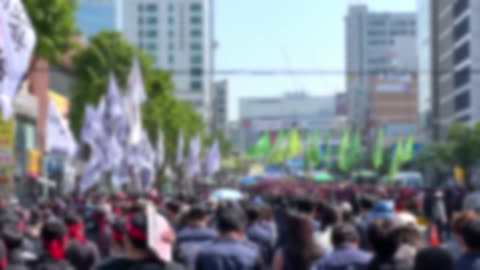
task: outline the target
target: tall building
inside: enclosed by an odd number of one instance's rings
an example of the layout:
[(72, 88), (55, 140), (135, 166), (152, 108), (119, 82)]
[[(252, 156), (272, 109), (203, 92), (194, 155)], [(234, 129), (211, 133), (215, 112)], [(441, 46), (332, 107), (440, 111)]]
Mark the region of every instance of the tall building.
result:
[(433, 135), (432, 130), (433, 125), (432, 120), (432, 75), (432, 36), (431, 32), (432, 26), (431, 0), (417, 0), (417, 41), (418, 63), (418, 79), (417, 83), (418, 97), (418, 129), (417, 138), (423, 141), (427, 141), (431, 140)]
[(120, 30), (120, 17), (121, 7), (120, 3), (125, 0), (78, 0), (78, 9), (75, 15), (78, 26), (84, 35), (91, 36), (103, 30)]
[(174, 92), (177, 97), (190, 103), (202, 114), (209, 123), (211, 119), (211, 109), (210, 104), (211, 98), (213, 57), (212, 53), (213, 39), (212, 24), (213, 14), (211, 0), (129, 0), (122, 2), (122, 30), (125, 36), (131, 43), (144, 50), (152, 56), (156, 67), (172, 71), (173, 80), (175, 84)]
[(351, 5), (346, 18), (346, 65), (347, 69), (346, 82), (349, 106), (348, 110), (350, 126), (355, 129), (365, 129), (371, 124), (370, 113), (370, 106), (371, 94), (369, 89), (371, 77), (383, 71), (402, 70), (415, 70), (417, 62), (416, 55), (416, 16), (413, 12), (397, 13), (369, 11), (366, 5)]
[(480, 74), (477, 70), (480, 70), (480, 35), (480, 1), (468, 0), (437, 0), (430, 2), (432, 17), (431, 33), (432, 43), (432, 105), (434, 126), (433, 130), (435, 139), (441, 139), (446, 137), (450, 126), (454, 122), (461, 122), (471, 125), (480, 119)]
[(227, 135), (228, 129), (228, 113), (227, 115), (228, 109), (228, 84), (226, 80), (222, 80), (224, 81), (219, 81), (214, 83), (213, 87), (212, 100), (212, 130), (219, 130), (223, 132)]

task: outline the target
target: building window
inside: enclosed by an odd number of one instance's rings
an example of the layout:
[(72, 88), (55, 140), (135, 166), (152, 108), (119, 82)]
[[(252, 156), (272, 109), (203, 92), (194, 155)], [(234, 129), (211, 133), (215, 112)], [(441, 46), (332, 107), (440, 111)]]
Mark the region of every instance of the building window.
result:
[(457, 64), (462, 62), (470, 56), (470, 44), (467, 40), (467, 42), (461, 46), (457, 48), (454, 52), (454, 63)]
[(381, 36), (386, 34), (386, 32), (381, 30), (369, 30), (368, 33), (368, 35), (373, 36)]
[(190, 20), (191, 24), (201, 24), (202, 22), (202, 18), (200, 17), (191, 17)]
[(137, 6), (138, 12), (142, 12), (144, 8), (143, 5), (144, 4), (140, 4)]
[(468, 66), (459, 71), (455, 72), (454, 77), (454, 86), (457, 88), (465, 85), (469, 83), (470, 81), (470, 67)]
[(202, 10), (202, 5), (198, 3), (194, 3), (190, 5), (190, 10), (194, 12), (197, 12)]
[(174, 4), (170, 3), (168, 7), (169, 12), (173, 12), (174, 10)]
[(191, 68), (190, 72), (191, 76), (200, 76), (204, 73), (203, 72), (202, 68)]
[(202, 44), (200, 43), (192, 43), (191, 46), (191, 50), (201, 50), (202, 48)]
[(191, 84), (191, 89), (195, 91), (201, 91), (202, 89), (202, 82), (200, 81), (192, 81)]
[(147, 50), (150, 51), (155, 51), (157, 47), (156, 44), (152, 43), (151, 43), (147, 45)]
[(460, 39), (466, 35), (469, 31), (469, 17), (466, 17), (463, 21), (454, 27), (454, 40), (456, 41)]
[(147, 23), (150, 24), (157, 24), (157, 17), (150, 17), (147, 19)]
[(174, 50), (174, 46), (171, 42), (168, 47), (170, 51), (173, 51)]
[(169, 59), (168, 57), (169, 61), (169, 64), (174, 64), (174, 56), (173, 55), (169, 55)]
[(201, 55), (195, 55), (191, 56), (191, 64), (201, 64), (203, 59)]
[(455, 112), (463, 111), (464, 110), (470, 107), (470, 91), (467, 91), (455, 97), (454, 104)]
[(406, 35), (409, 33), (404, 29), (398, 29), (394, 30), (391, 30), (390, 34), (394, 36), (399, 35)]
[(155, 4), (147, 4), (146, 6), (146, 10), (153, 12), (157, 11), (157, 5)]
[(174, 18), (173, 17), (169, 17), (168, 20), (169, 25), (173, 25), (174, 23)]
[(157, 37), (157, 31), (155, 30), (150, 30), (147, 32), (147, 36), (151, 38)]
[(453, 8), (454, 17), (456, 17), (462, 14), (469, 6), (469, 0), (457, 0), (454, 5)]
[(194, 37), (201, 37), (202, 33), (202, 31), (197, 29), (195, 30), (191, 30), (191, 36)]
[(139, 17), (138, 20), (138, 24), (141, 25), (143, 24), (143, 17)]
[(471, 118), (470, 114), (463, 116), (458, 118), (456, 121), (464, 123), (471, 120)]

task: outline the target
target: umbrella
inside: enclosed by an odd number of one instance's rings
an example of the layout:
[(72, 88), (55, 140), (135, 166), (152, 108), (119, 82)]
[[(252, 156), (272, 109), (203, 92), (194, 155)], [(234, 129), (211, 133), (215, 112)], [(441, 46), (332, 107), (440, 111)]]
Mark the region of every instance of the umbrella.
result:
[(246, 176), (240, 179), (240, 182), (239, 180), (240, 185), (242, 185), (246, 186), (255, 184), (257, 182), (258, 178), (257, 176), (252, 176), (248, 175), (250, 176)]
[(209, 197), (210, 200), (239, 200), (243, 198), (243, 194), (239, 191), (234, 189), (225, 188), (221, 188), (223, 189), (218, 189), (211, 193)]
[(329, 173), (325, 171), (322, 171), (314, 173), (313, 178), (314, 181), (319, 182), (330, 182), (334, 181), (334, 177)]

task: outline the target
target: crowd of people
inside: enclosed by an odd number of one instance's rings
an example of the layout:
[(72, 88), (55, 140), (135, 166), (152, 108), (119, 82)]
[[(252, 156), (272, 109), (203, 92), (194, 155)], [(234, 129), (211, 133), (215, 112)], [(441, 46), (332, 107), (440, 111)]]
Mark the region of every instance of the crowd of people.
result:
[[(409, 203), (404, 200), (389, 198), (389, 193), (367, 192), (361, 189), (352, 196), (314, 196), (307, 194), (288, 195), (275, 193), (267, 195), (247, 194), (243, 200), (210, 200), (196, 196), (164, 196), (151, 193), (142, 195), (119, 193), (110, 195), (100, 194), (39, 200), (34, 205), (23, 205), (17, 201), (0, 200), (0, 270), (55, 270), (124, 269), (128, 270), (181, 269), (204, 270), (252, 270), (256, 269), (289, 270), (467, 270), (480, 269), (480, 219), (477, 212), (459, 207), (441, 217), (437, 212), (443, 210), (438, 201), (447, 202), (438, 191), (429, 191), (422, 198), (423, 202), (421, 206), (415, 203), (419, 199), (418, 195), (406, 197), (416, 199)], [(149, 246), (148, 218), (145, 209), (147, 203), (155, 205), (158, 212), (168, 220), (171, 232), (162, 235), (162, 240), (172, 247), (172, 260), (159, 259)], [(426, 226), (421, 226), (418, 220), (418, 212), (425, 212), (429, 220)], [(431, 236), (438, 232), (438, 241), (432, 241)]]

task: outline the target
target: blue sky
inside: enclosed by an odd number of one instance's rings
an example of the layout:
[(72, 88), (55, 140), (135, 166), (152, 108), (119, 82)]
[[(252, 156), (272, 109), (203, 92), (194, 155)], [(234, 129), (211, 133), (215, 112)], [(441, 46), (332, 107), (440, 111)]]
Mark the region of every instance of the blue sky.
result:
[[(362, 1), (348, 0), (215, 0), (215, 39), (220, 43), (216, 53), (215, 69), (219, 70), (230, 69), (307, 69), (344, 70), (344, 20), (349, 3), (365, 3), (373, 11), (415, 11), (416, 0), (366, 0)], [(324, 76), (240, 76), (236, 75), (226, 76), (217, 75), (215, 79), (227, 79), (229, 84), (229, 92), (228, 111), (230, 120), (238, 120), (238, 102), (241, 97), (264, 96), (274, 96), (283, 94), (294, 89), (304, 89), (312, 95), (330, 95), (344, 90), (344, 79), (343, 74)]]

